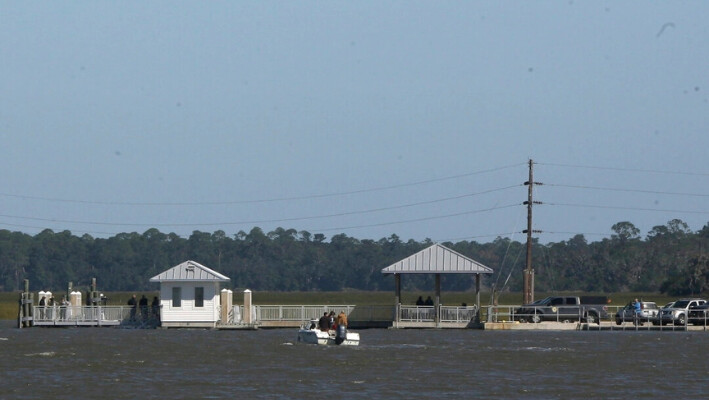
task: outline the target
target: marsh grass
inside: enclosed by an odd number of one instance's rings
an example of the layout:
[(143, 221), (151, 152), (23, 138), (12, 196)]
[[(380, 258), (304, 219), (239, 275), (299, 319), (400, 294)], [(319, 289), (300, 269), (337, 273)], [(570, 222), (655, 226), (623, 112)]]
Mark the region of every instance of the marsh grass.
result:
[(0, 292), (0, 319), (15, 319), (18, 317), (19, 309), (19, 300), (20, 296), (19, 292)]
[[(307, 292), (262, 292), (254, 291), (252, 295), (253, 304), (260, 305), (341, 305), (394, 305), (394, 292), (377, 291)], [(535, 293), (535, 299), (541, 299), (549, 295), (607, 295), (612, 301), (610, 306), (622, 306), (637, 298), (647, 301), (655, 301), (659, 307), (677, 298), (655, 293), (633, 293), (635, 292), (605, 294), (568, 292), (562, 293)], [(19, 292), (0, 292), (0, 319), (17, 319), (19, 310)], [(103, 292), (108, 299), (107, 305), (125, 305), (134, 293), (139, 298), (144, 294), (151, 301), (154, 296), (160, 296), (158, 291), (147, 291), (145, 292)], [(475, 304), (475, 292), (447, 292), (443, 291), (441, 295), (441, 302), (445, 305)], [(414, 304), (420, 295), (424, 299), (429, 296), (434, 297), (434, 292), (402, 292), (401, 304)], [(503, 293), (499, 295), (498, 304), (503, 305), (519, 305), (522, 298), (522, 293)], [(243, 290), (234, 290), (233, 300), (235, 304), (243, 304)], [(484, 307), (490, 304), (490, 292), (481, 292), (481, 302)]]

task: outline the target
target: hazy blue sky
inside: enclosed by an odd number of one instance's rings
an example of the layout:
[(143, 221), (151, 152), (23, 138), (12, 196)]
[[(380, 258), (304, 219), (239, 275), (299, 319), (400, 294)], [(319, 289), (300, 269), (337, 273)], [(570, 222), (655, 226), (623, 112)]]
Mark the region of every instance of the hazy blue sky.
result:
[(526, 221), (526, 162), (535, 160), (535, 180), (547, 184), (536, 188), (535, 228), (541, 242), (560, 241), (582, 232), (591, 241), (599, 240), (618, 221), (631, 221), (645, 233), (678, 217), (699, 231), (709, 220), (709, 1), (446, 1), (248, 1), (208, 2), (0, 1), (0, 228), (35, 234), (46, 228), (101, 237), (156, 228), (186, 236), (195, 230), (233, 234), (260, 226), (266, 233), (280, 226), (332, 236), (341, 233), (361, 239), (378, 239), (395, 234), (404, 239), (492, 241), (498, 234), (522, 240)]

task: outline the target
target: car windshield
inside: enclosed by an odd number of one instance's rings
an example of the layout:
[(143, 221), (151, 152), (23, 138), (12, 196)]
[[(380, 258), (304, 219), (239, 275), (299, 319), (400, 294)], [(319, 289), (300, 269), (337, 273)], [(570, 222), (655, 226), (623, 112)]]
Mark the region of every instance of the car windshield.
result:
[(679, 300), (672, 305), (673, 308), (685, 308), (688, 306), (689, 302), (688, 300)]
[(643, 304), (643, 308), (648, 309), (657, 309), (657, 307), (656, 303), (650, 302), (648, 302)]
[(539, 300), (537, 300), (531, 303), (530, 305), (540, 305), (545, 303), (551, 298), (549, 297)]

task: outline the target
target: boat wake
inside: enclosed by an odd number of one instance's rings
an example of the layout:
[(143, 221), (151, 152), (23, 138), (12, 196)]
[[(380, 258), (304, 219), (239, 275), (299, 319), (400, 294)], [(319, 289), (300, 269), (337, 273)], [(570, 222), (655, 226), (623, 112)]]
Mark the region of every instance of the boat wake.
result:
[(56, 355), (56, 353), (52, 351), (48, 352), (33, 353), (25, 354), (25, 356), (30, 357), (52, 357)]

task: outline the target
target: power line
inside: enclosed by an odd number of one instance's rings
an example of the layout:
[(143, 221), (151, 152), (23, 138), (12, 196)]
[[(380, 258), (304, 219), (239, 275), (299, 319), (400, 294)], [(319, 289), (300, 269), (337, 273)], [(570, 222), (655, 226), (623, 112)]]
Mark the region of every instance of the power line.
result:
[(541, 163), (535, 162), (535, 164), (540, 165), (559, 167), (594, 169), (616, 171), (637, 172), (648, 173), (665, 174), (680, 175), (703, 176), (709, 176), (709, 173), (698, 172), (682, 171), (653, 170), (651, 169), (624, 168), (614, 167), (600, 166), (578, 165), (571, 164), (551, 163)]
[(314, 231), (318, 231), (322, 232), (338, 230), (355, 229), (361, 228), (385, 226), (405, 223), (418, 222), (430, 220), (447, 218), (471, 214), (496, 210), (519, 206), (519, 203), (509, 205), (492, 207), (484, 209), (466, 211), (462, 212), (444, 215), (396, 221), (382, 223), (359, 225), (343, 227), (322, 229), (311, 229)]
[(163, 227), (167, 226), (174, 227), (199, 226), (241, 225), (250, 224), (273, 223), (299, 221), (330, 218), (370, 213), (393, 210), (443, 202), (481, 195), (509, 189), (521, 186), (522, 185), (510, 185), (510, 186), (486, 190), (484, 191), (437, 199), (394, 206), (365, 210), (319, 215), (273, 219), (252, 220), (229, 222), (176, 223), (122, 223), (90, 221), (64, 220), (60, 219), (23, 216), (17, 216), (0, 214), (0, 217), (59, 223), (65, 223), (110, 226), (148, 226)]
[(519, 166), (524, 164), (514, 164), (456, 175), (413, 182), (395, 185), (376, 187), (350, 191), (287, 197), (250, 200), (236, 200), (205, 202), (128, 202), (100, 201), (69, 199), (14, 194), (8, 193), (0, 193), (0, 196), (28, 200), (34, 200), (56, 202), (84, 204), (124, 206), (202, 206), (225, 205), (252, 204), (291, 201), (343, 196), (389, 190), (457, 179), (482, 174), (494, 172)]
[(548, 234), (552, 234), (577, 235), (582, 235), (587, 236), (585, 235), (596, 236), (607, 236), (610, 234), (608, 233), (603, 233), (583, 232), (559, 231), (545, 231), (547, 230), (543, 231)]
[(675, 195), (695, 197), (709, 197), (709, 194), (688, 193), (682, 192), (675, 192), (657, 191), (637, 189), (616, 188), (608, 187), (588, 186), (578, 185), (556, 184), (546, 184), (545, 182), (544, 186), (560, 187), (580, 189), (600, 190), (609, 191), (621, 192), (642, 193), (648, 194), (671, 195)]
[(709, 211), (697, 211), (685, 210), (663, 209), (642, 208), (634, 207), (609, 206), (597, 205), (582, 204), (562, 203), (551, 203), (545, 202), (544, 205), (561, 206), (587, 208), (614, 209), (621, 210), (640, 211), (663, 212), (683, 213), (688, 214), (709, 214)]
[[(502, 237), (513, 236), (521, 232), (501, 232), (503, 233), (488, 234), (468, 236), (455, 238), (451, 238), (439, 240), (435, 241), (440, 243), (447, 242), (451, 242), (464, 240), (481, 238), (492, 237)], [(511, 237), (510, 240), (514, 241)], [(504, 264), (504, 261), (500, 264)]]

